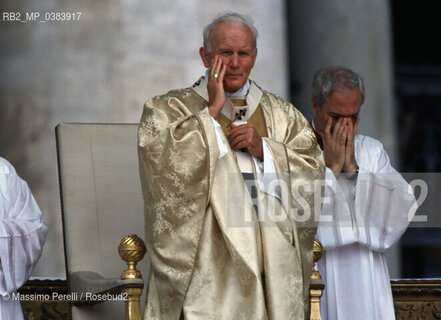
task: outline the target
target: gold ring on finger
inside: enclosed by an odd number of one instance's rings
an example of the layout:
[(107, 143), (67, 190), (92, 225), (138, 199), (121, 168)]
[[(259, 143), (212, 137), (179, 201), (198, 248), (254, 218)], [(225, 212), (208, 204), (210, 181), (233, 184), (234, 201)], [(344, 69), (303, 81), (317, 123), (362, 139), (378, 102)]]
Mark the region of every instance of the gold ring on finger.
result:
[(213, 76), (214, 79), (217, 79), (218, 78), (218, 74), (216, 73), (214, 73)]

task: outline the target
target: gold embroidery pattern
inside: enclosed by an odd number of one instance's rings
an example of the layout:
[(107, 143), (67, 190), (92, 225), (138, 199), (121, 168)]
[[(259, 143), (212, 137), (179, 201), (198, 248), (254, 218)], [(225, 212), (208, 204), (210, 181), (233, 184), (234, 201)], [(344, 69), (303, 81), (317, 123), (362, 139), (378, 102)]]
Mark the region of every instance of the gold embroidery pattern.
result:
[[(159, 98), (151, 99), (146, 105), (139, 132), (139, 145), (141, 176), (146, 207), (146, 236), (152, 263), (152, 272), (145, 319), (178, 319), (184, 306), (192, 319), (301, 319), (305, 313), (304, 291), (308, 295), (305, 281), (310, 275), (313, 231), (303, 231), (294, 223), (274, 225), (265, 240), (268, 245), (262, 250), (265, 263), (266, 296), (265, 300), (257, 265), (257, 254), (254, 249), (256, 240), (250, 230), (232, 227), (221, 223), (226, 213), (212, 210), (225, 207), (219, 204), (225, 199), (221, 196), (208, 198), (210, 182), (220, 195), (229, 188), (222, 179), (217, 179), (217, 169), (231, 157), (230, 153), (220, 159), (211, 159), (215, 153), (207, 147), (216, 144), (214, 129), (205, 107), (207, 102), (191, 89), (172, 91)], [(272, 153), (278, 174), (288, 174), (292, 172), (316, 172), (323, 168), (320, 152), (308, 123), (294, 107), (278, 97), (264, 91), (260, 102), (268, 136), (265, 140)], [(284, 201), (296, 205), (289, 194)]]

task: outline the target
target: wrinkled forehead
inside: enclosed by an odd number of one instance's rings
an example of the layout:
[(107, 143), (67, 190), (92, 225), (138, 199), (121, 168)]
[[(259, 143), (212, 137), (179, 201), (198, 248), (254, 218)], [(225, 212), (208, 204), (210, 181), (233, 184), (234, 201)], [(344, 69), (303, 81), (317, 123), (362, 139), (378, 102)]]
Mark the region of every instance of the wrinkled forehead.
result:
[(213, 46), (218, 46), (223, 44), (234, 43), (239, 43), (254, 48), (254, 36), (252, 30), (245, 24), (238, 22), (223, 21), (216, 24), (212, 29), (210, 37), (210, 44)]

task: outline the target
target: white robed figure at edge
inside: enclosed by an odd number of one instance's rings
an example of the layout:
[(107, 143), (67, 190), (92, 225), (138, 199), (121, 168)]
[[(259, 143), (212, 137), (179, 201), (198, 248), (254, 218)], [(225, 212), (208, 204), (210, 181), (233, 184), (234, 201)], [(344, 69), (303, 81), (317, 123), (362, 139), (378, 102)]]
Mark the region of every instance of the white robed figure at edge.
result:
[(43, 224), (40, 210), (26, 182), (18, 176), (13, 166), (7, 161), (0, 157), (0, 320), (19, 320), (24, 319), (19, 299), (17, 299), (17, 289), (23, 285), (29, 277), (41, 254), (47, 231), (47, 227)]
[(325, 288), (321, 303), (322, 316), (324, 320), (382, 319), (381, 320), (395, 319), (394, 308), (388, 270), (384, 252), (398, 241), (412, 219), (416, 208), (415, 199), (410, 187), (398, 172), (391, 166), (388, 155), (379, 141), (367, 136), (356, 134), (360, 118), (359, 114), (365, 95), (362, 77), (351, 70), (340, 67), (333, 67), (315, 72), (312, 84), (312, 109), (314, 117), (312, 124), (324, 156), (326, 167), (326, 180), (325, 195), (317, 235), (324, 248), (324, 255), (318, 262), (318, 268), (325, 282)]

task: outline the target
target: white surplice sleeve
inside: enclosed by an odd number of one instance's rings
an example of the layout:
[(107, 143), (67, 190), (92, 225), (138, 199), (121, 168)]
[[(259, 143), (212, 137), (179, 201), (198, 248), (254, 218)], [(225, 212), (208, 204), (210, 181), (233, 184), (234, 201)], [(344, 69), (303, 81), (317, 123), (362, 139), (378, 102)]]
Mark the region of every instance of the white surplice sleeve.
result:
[(27, 280), (31, 273), (41, 254), (44, 241), (46, 237), (47, 227), (43, 224), (40, 210), (26, 182), (19, 177), (12, 166), (5, 160), (0, 157), (0, 270), (0, 294), (4, 295), (12, 292), (18, 289)]
[(222, 131), (221, 125), (212, 117), (211, 118), (212, 122), (215, 129), (216, 139), (218, 147), (219, 152), (218, 159), (222, 158), (222, 157), (228, 153), (228, 149), (227, 144), (224, 138)]
[(326, 168), (326, 181), (324, 201), (321, 218), (318, 229), (317, 236), (322, 243), (325, 249), (330, 250), (349, 244), (358, 243), (366, 246), (372, 250), (382, 252), (391, 246), (399, 239), (406, 229), (413, 216), (411, 208), (415, 205), (415, 198), (409, 185), (391, 165), (388, 157), (381, 143), (369, 137), (359, 136), (356, 141), (356, 157), (360, 172), (355, 180), (348, 179), (343, 173), (337, 179), (330, 169)]

